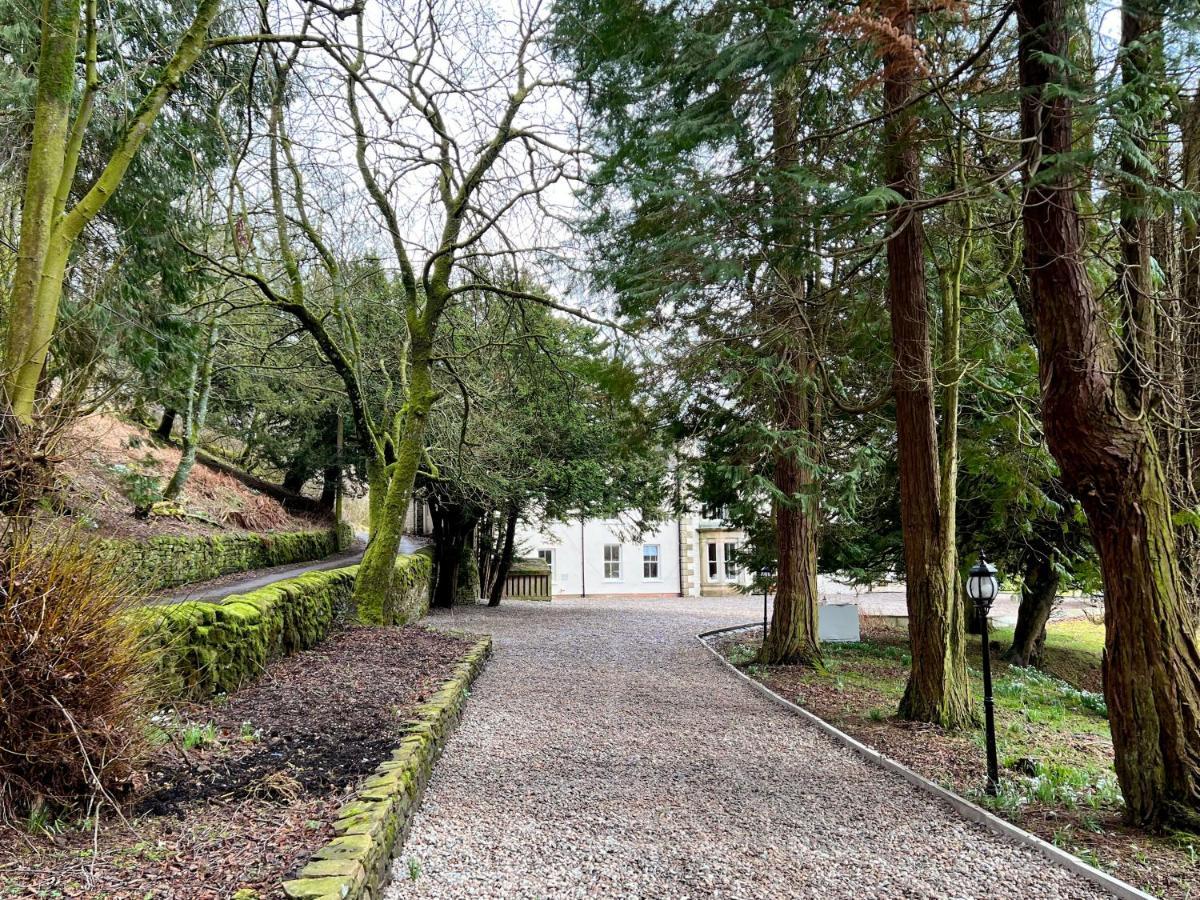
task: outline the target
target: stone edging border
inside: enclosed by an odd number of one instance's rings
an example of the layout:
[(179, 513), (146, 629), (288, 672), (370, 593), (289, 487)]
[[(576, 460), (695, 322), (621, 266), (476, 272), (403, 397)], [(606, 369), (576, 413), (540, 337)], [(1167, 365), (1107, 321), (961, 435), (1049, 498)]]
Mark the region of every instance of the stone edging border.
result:
[(755, 623), (710, 630), (697, 635), (697, 640), (718, 662), (761, 694), (812, 724), (839, 743), (863, 758), (901, 777), (919, 789), (947, 803), (966, 819), (981, 825), (993, 832), (1036, 851), (1051, 861), (1070, 870), (1115, 896), (1127, 900), (1156, 900), (1153, 896), (1084, 862), (1075, 856), (993, 814), (866, 745), (800, 706), (786, 699), (732, 665), (706, 639), (716, 636), (761, 627), (761, 623)]
[(453, 674), (430, 699), (416, 708), (416, 719), (409, 724), (399, 746), (358, 788), (354, 799), (339, 810), (334, 828), (338, 836), (315, 852), (297, 879), (283, 883), (284, 895), (295, 900), (378, 900), (391, 875), (392, 863), (403, 843), (435, 763), (448, 736), (460, 718), (471, 685), (492, 653), (492, 639), (487, 637), (477, 641), (456, 666)]

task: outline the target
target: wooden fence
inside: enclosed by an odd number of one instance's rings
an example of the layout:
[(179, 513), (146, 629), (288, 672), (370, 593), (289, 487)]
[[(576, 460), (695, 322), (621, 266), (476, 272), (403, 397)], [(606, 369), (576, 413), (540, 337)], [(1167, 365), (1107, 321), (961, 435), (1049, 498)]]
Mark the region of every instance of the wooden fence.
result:
[(521, 560), (513, 563), (506, 580), (503, 594), (503, 598), (550, 601), (552, 588), (550, 567), (540, 560)]

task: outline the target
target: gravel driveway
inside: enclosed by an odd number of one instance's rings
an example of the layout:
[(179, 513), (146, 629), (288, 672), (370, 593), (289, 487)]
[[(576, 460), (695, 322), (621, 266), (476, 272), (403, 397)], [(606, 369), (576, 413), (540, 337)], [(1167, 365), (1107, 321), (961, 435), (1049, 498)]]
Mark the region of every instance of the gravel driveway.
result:
[(1028, 851), (969, 824), (901, 780), (860, 760), (729, 675), (694, 640), (697, 631), (755, 619), (754, 599), (556, 600), (550, 604), (507, 602), (499, 610), (463, 609), (434, 617), (433, 624), (495, 635), (495, 655), (474, 690), (463, 720), (437, 767), (387, 897), (549, 898), (570, 897), (876, 898), (925, 897), (1079, 898), (1105, 896), (1095, 888)]

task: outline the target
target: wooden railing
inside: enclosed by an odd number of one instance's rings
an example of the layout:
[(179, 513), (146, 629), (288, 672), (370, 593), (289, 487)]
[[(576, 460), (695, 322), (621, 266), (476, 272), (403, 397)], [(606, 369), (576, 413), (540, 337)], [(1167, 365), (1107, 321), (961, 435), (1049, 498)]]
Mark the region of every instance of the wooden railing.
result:
[(551, 600), (552, 583), (550, 567), (539, 560), (523, 560), (513, 563), (506, 579), (503, 598), (534, 600)]

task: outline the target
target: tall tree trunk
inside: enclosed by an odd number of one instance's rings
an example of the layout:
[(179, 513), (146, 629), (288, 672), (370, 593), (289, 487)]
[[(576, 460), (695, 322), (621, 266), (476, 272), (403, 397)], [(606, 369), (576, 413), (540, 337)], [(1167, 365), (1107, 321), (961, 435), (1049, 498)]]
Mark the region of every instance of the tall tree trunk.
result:
[(1200, 826), (1200, 648), (1180, 583), (1169, 499), (1154, 437), (1146, 418), (1132, 415), (1126, 404), (1105, 315), (1085, 270), (1075, 183), (1068, 165), (1072, 132), (1072, 92), (1063, 89), (1061, 60), (1067, 55), (1066, 0), (1018, 0), (1019, 67), (1022, 90), (1021, 116), (1026, 158), (1023, 216), (1026, 258), (1039, 340), (1043, 419), (1048, 445), (1061, 468), (1066, 486), (1082, 502), (1101, 560), (1105, 589), (1104, 683), (1118, 776), (1130, 821), (1146, 826), (1177, 824), (1194, 830)]
[(211, 389), (214, 358), (219, 335), (219, 325), (212, 321), (209, 325), (202, 355), (193, 368), (183, 430), (180, 459), (174, 472), (163, 493), (164, 498), (169, 500), (177, 498), (186, 484), (194, 465), (206, 419)]
[(366, 465), (368, 488), (368, 537), (375, 533), (382, 515), (388, 484), (387, 473), (388, 465), (386, 461), (375, 454), (368, 458)]
[[(916, 69), (910, 50), (890, 45), (884, 57), (886, 184), (903, 198), (890, 219), (891, 236), (887, 247), (888, 281), (894, 361), (893, 378), (897, 423), (901, 512), (912, 667), (900, 708), (901, 717), (955, 728), (969, 723), (972, 717), (965, 658), (964, 614), (957, 590), (953, 542), (947, 544), (940, 499), (940, 474), (921, 216), (911, 205), (919, 190), (918, 156), (912, 133), (917, 122), (911, 102)], [(891, 20), (898, 32), (915, 41), (915, 20), (910, 0), (896, 0), (891, 6)]]
[(481, 590), (478, 557), (475, 539), (477, 519), (471, 518), (462, 545), (462, 547), (454, 596), (454, 604), (473, 606), (481, 599)]
[(30, 378), (18, 379), (31, 352), (38, 312), (37, 300), (57, 217), (55, 199), (65, 168), (71, 107), (75, 84), (75, 65), (80, 19), (80, 5), (72, 0), (42, 0), (40, 48), (31, 148), (26, 173), (17, 259), (8, 308), (4, 364), (4, 398), (20, 420), (28, 421), (32, 414), (35, 388), (40, 369)]
[(371, 536), (356, 577), (353, 600), (358, 619), (364, 623), (392, 625), (395, 621), (395, 601), (391, 589), (397, 556), (418, 468), (425, 451), (424, 443), (428, 417), (435, 397), (430, 366), (431, 341), (419, 341), (414, 338), (408, 401), (402, 414), (401, 437), (395, 462), (385, 468), (377, 468), (370, 489), (385, 491), (382, 497), (373, 497), (368, 501), (372, 508)]
[[(1200, 227), (1195, 210), (1184, 207), (1180, 210), (1181, 220), (1180, 253), (1180, 314), (1177, 320), (1178, 390), (1177, 406), (1180, 418), (1173, 463), (1168, 467), (1175, 509), (1193, 512), (1191, 516), (1185, 515), (1177, 530), (1180, 566), (1184, 588), (1194, 615), (1200, 615)], [(1182, 117), (1182, 147), (1181, 178), (1183, 190), (1200, 193), (1200, 91), (1186, 105)]]
[(820, 666), (823, 662), (818, 634), (816, 475), (807, 444), (811, 429), (812, 371), (797, 349), (793, 348), (786, 357), (787, 383), (780, 386), (777, 404), (779, 425), (789, 443), (801, 442), (801, 446), (782, 446), (775, 453), (773, 481), (780, 496), (773, 504), (777, 547), (778, 567), (772, 621), (760, 652), (760, 661), (769, 664), (800, 664)]
[(519, 509), (513, 504), (507, 511), (502, 547), (491, 585), (489, 586), (488, 605), (493, 608), (500, 605), (503, 595), (506, 581), (513, 558), (514, 552), (516, 528), (519, 516)]
[(41, 48), (33, 141), (26, 176), (25, 201), (16, 275), (11, 292), (4, 365), (4, 398), (17, 419), (28, 423), (32, 418), (37, 391), (55, 329), (68, 261), (76, 240), (118, 188), (164, 104), (177, 89), (204, 49), (209, 27), (221, 8), (221, 0), (200, 0), (191, 24), (119, 136), (111, 155), (82, 198), (68, 210), (66, 206), (91, 108), (96, 66), (95, 3), (87, 4), (89, 28), (87, 47), (88, 87), (69, 135), (67, 130), (79, 26), (79, 6), (65, 0), (43, 0)]
[(1031, 553), (1028, 557), (1012, 645), (1005, 655), (1005, 659), (1014, 666), (1042, 666), (1047, 624), (1052, 612), (1060, 580), (1059, 572), (1049, 557), (1040, 553)]
[(342, 466), (334, 465), (324, 467), (322, 478), (322, 490), (319, 502), (322, 509), (332, 511), (335, 506), (342, 474)]
[(430, 508), (434, 523), (434, 548), (435, 578), (431, 604), (438, 608), (450, 608), (455, 605), (463, 578), (462, 571), (464, 561), (467, 557), (467, 546), (472, 528), (472, 523), (465, 510), (459, 503), (440, 498), (431, 497)]
[(1148, 185), (1157, 174), (1144, 162), (1155, 154), (1150, 148), (1150, 132), (1160, 130), (1154, 126), (1152, 104), (1161, 65), (1161, 13), (1150, 10), (1155, 0), (1126, 0), (1122, 6), (1122, 36), (1119, 56), (1123, 87), (1130, 103), (1137, 106), (1136, 111), (1130, 111), (1121, 125), (1132, 150), (1123, 154), (1120, 163), (1122, 178), (1119, 192), (1121, 205), (1119, 235), (1121, 258), (1117, 273), (1122, 303), (1122, 339), (1119, 349), (1123, 385), (1130, 408), (1141, 410), (1151, 404), (1150, 394), (1157, 380), (1157, 310), (1152, 278), (1151, 247), (1151, 222), (1148, 205)]
[[(940, 508), (944, 567), (949, 588), (954, 594), (953, 605), (963, 611), (964, 630), (986, 635), (986, 622), (974, 622), (974, 608), (966, 604), (963, 583), (957, 572), (957, 493), (959, 466), (959, 443), (958, 436), (960, 384), (963, 376), (961, 356), (962, 284), (973, 247), (974, 212), (971, 202), (955, 203), (953, 209), (960, 217), (953, 257), (944, 269), (940, 284), (942, 311), (942, 356), (938, 377), (941, 388), (941, 420), (939, 474)], [(960, 189), (966, 184), (966, 148), (962, 133), (950, 150), (956, 166), (953, 188)]]
[(499, 557), (503, 550), (503, 529), (506, 519), (495, 508), (487, 508), (480, 518), (478, 529), (478, 557), (482, 595), (490, 597), (499, 563)]
[(437, 569), (432, 604), (436, 608), (449, 609), (455, 605), (460, 577), (459, 571), (462, 564), (466, 538), (460, 529), (452, 528), (444, 533), (443, 542), (435, 550)]
[(794, 175), (799, 163), (798, 119), (799, 113), (794, 72), (789, 72), (775, 86), (771, 104), (773, 197), (777, 224), (774, 247), (777, 282), (769, 308), (768, 329), (776, 334), (781, 373), (776, 387), (775, 412), (780, 437), (774, 452), (773, 479), (779, 497), (773, 503), (778, 568), (772, 619), (760, 651), (760, 661), (769, 664), (801, 664), (819, 666), (823, 664), (819, 641), (817, 561), (819, 506), (815, 459), (820, 437), (815, 405), (815, 363), (809, 350), (815, 337), (796, 324), (794, 310), (806, 300), (801, 261), (797, 259), (803, 248), (794, 222), (800, 206)]

